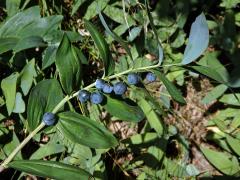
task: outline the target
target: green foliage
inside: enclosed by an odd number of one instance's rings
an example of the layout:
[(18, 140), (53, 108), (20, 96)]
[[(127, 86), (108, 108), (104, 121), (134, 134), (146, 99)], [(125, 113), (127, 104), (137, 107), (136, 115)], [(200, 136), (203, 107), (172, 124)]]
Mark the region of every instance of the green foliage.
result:
[(81, 80), (81, 64), (80, 60), (77, 55), (73, 46), (72, 46), (68, 37), (65, 33), (56, 53), (56, 61), (55, 59), (57, 69), (58, 69), (59, 74), (61, 83), (63, 88), (67, 94), (70, 94), (76, 89), (80, 86)]
[(109, 96), (107, 96), (107, 102), (105, 106), (104, 107), (110, 114), (122, 120), (134, 122), (136, 123), (141, 121), (143, 120), (145, 116), (141, 108), (138, 106), (132, 101), (128, 99), (116, 99), (112, 98)]
[(72, 112), (65, 112), (59, 114), (59, 122), (57, 126), (57, 127), (64, 137), (68, 138), (75, 143), (78, 143), (89, 147), (101, 149), (113, 147), (117, 145), (117, 142), (113, 135), (108, 131), (106, 130), (104, 126), (100, 125), (96, 122), (86, 117), (76, 113)]
[(98, 31), (94, 25), (90, 22), (86, 20), (85, 21), (85, 25), (87, 30), (88, 30), (92, 37), (98, 49), (102, 59), (104, 63), (105, 70), (105, 74), (107, 75), (111, 75), (113, 73), (114, 69), (114, 63), (108, 47), (107, 43), (103, 37)]
[(15, 104), (16, 92), (16, 87), (17, 81), (19, 74), (17, 73), (15, 73), (6, 78), (1, 81), (1, 87), (3, 92), (6, 99), (6, 103), (8, 114), (9, 115), (11, 114), (14, 108)]
[[(51, 112), (60, 101), (62, 100), (63, 96), (62, 90), (60, 86), (58, 81), (55, 79), (47, 79), (49, 80), (44, 80), (40, 82), (31, 90), (28, 101), (27, 112), (27, 117), (29, 130), (32, 131), (39, 125), (42, 119), (43, 114), (46, 112)], [(47, 91), (49, 93), (46, 93), (46, 89)]]
[(239, 172), (239, 165), (237, 160), (236, 157), (230, 155), (225, 153), (219, 152), (203, 147), (201, 147), (201, 149), (203, 153), (212, 164), (218, 169), (225, 174), (229, 175), (233, 175)]
[[(175, 1), (153, 0), (136, 1), (84, 0), (60, 1), (52, 0), (48, 2), (44, 0), (36, 1), (7, 0), (0, 3), (0, 69), (1, 73), (0, 110), (0, 158), (2, 162), (0, 169), (3, 179), (20, 179), (29, 175), (57, 179), (181, 179), (201, 179), (205, 174), (194, 161), (193, 146), (197, 149), (215, 169), (208, 175), (219, 174), (239, 178), (240, 174), (239, 158), (240, 154), (240, 117), (239, 108), (240, 104), (239, 37), (240, 15), (238, 11), (240, 2), (236, 0), (213, 2), (179, 0)], [(212, 106), (205, 113), (208, 123), (205, 128), (206, 136), (199, 141), (193, 140), (195, 130), (190, 129), (185, 134), (181, 128), (192, 123), (189, 117), (181, 114), (181, 109), (187, 108), (188, 113), (192, 111), (188, 96), (188, 85), (190, 81), (202, 82), (205, 77), (209, 78), (212, 88), (205, 94), (199, 103)], [(95, 86), (96, 79), (102, 79), (111, 86), (118, 82), (123, 82), (128, 86), (124, 95), (104, 94), (102, 90), (97, 90)], [(89, 101), (80, 103), (77, 97), (80, 90), (85, 90), (91, 93), (98, 91), (103, 95), (103, 101), (96, 105)], [(46, 112), (55, 114), (56, 123), (49, 127), (42, 123), (42, 117)], [(138, 85), (130, 85), (126, 76), (131, 73), (135, 73), (140, 77)], [(157, 78), (156, 82), (148, 82), (145, 75), (151, 71)], [(193, 97), (192, 102), (198, 101), (199, 97)], [(20, 171), (15, 174), (11, 168)], [(193, 122), (197, 126), (203, 122)], [(198, 143), (204, 141), (204, 145)]]
[(38, 176), (44, 177), (48, 177), (56, 179), (63, 180), (67, 178), (71, 177), (71, 179), (75, 180), (83, 178), (84, 179), (88, 179), (92, 176), (89, 173), (81, 169), (58, 162), (49, 161), (37, 160), (20, 160), (18, 161), (14, 161), (9, 164), (10, 167), (17, 169), (24, 172), (31, 173)]
[(208, 46), (209, 38), (209, 32), (207, 22), (204, 14), (203, 13), (197, 17), (193, 24), (192, 24), (190, 33), (188, 43), (186, 47), (184, 52), (184, 56), (182, 62), (184, 64), (188, 64), (195, 60), (196, 59), (205, 51)]

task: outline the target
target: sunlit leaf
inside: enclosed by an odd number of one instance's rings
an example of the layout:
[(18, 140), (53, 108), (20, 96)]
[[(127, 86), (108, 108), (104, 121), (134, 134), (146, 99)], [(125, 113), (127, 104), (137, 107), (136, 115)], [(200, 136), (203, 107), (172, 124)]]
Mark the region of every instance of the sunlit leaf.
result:
[(56, 79), (47, 79), (49, 80), (44, 80), (40, 82), (31, 90), (28, 101), (27, 112), (28, 127), (30, 131), (33, 131), (40, 123), (42, 119), (43, 114), (47, 112), (51, 112), (59, 102), (63, 99), (63, 95), (61, 87), (59, 83)]
[(58, 162), (53, 161), (33, 160), (17, 160), (19, 161), (14, 161), (9, 164), (9, 167), (28, 173), (42, 177), (46, 177), (61, 180), (67, 180), (70, 176), (72, 180), (87, 179), (91, 178), (91, 174), (90, 174), (84, 170), (73, 166)]
[(105, 69), (105, 75), (109, 75), (113, 73), (114, 71), (115, 64), (114, 62), (111, 54), (107, 43), (101, 34), (100, 34), (95, 25), (93, 25), (90, 21), (84, 20), (86, 28), (90, 33), (99, 51), (101, 57), (103, 61)]
[(185, 49), (184, 53), (184, 57), (182, 61), (182, 64), (188, 64), (192, 62), (198, 58), (206, 49), (208, 47), (209, 39), (209, 32), (207, 22), (204, 14), (202, 12), (196, 19), (193, 23), (191, 27), (188, 43)]
[(105, 96), (107, 97), (107, 101), (104, 107), (110, 114), (120, 119), (121, 120), (133, 122), (139, 122), (144, 119), (145, 116), (142, 110), (137, 104), (132, 101), (128, 99), (126, 100), (120, 99), (116, 99), (109, 96)]
[(117, 145), (117, 141), (111, 132), (110, 132), (103, 126), (99, 123), (90, 119), (89, 118), (79, 114), (72, 112), (65, 112), (58, 114), (59, 118), (58, 128), (63, 135), (72, 141), (72, 142), (77, 143), (93, 148), (99, 148), (104, 149), (113, 147)]
[(60, 80), (63, 88), (67, 94), (71, 94), (74, 90), (78, 90), (80, 86), (81, 82), (81, 62), (77, 55), (74, 48), (70, 42), (67, 35), (65, 33), (56, 53), (56, 65), (59, 72)]
[(233, 175), (239, 171), (240, 170), (238, 162), (236, 158), (237, 157), (231, 156), (229, 154), (217, 151), (201, 146), (201, 150), (210, 163), (218, 169), (218, 170), (227, 175)]
[(11, 75), (1, 81), (1, 87), (6, 100), (6, 104), (8, 113), (9, 116), (11, 114), (14, 108), (15, 103), (16, 91), (17, 80), (19, 76), (19, 74), (17, 73), (15, 73)]

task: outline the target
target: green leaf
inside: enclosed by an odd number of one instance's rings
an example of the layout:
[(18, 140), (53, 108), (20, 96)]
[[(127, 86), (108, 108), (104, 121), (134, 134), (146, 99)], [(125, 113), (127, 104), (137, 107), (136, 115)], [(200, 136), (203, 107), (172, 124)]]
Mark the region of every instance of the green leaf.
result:
[[(5, 145), (4, 145), (3, 149), (2, 149), (7, 156), (9, 156), (16, 147), (19, 146), (20, 143), (17, 136), (16, 135), (14, 131), (13, 130), (12, 136), (12, 140), (8, 143)], [(14, 158), (14, 160), (20, 160), (22, 159), (22, 155), (20, 150)]]
[(31, 36), (37, 36), (41, 37), (45, 40), (46, 37), (46, 40), (50, 38), (49, 36), (54, 36), (52, 33), (56, 31), (58, 28), (63, 18), (61, 15), (56, 15), (54, 16), (50, 16), (43, 18), (37, 18), (30, 22), (25, 26), (18, 30), (16, 34), (18, 36), (16, 37), (25, 38)]
[[(112, 30), (120, 39), (122, 38), (120, 36), (124, 34), (128, 29), (127, 25), (125, 24), (123, 25), (119, 25)], [(113, 43), (111, 42), (115, 40), (118, 41), (112, 37), (112, 36), (108, 31), (108, 29), (107, 31), (105, 27), (104, 27), (107, 33), (108, 34), (110, 35), (106, 37), (106, 41), (109, 43)], [(102, 20), (100, 19), (102, 23), (103, 24)], [(124, 43), (124, 40), (123, 41)]]
[(71, 15), (74, 15), (82, 4), (87, 0), (75, 0), (73, 5), (72, 8)]
[(72, 142), (77, 143), (93, 148), (97, 148), (104, 149), (114, 147), (117, 145), (117, 141), (115, 137), (103, 126), (95, 121), (92, 120), (87, 117), (81, 115), (74, 112), (64, 112), (59, 114), (58, 113), (59, 119), (59, 121), (57, 125), (58, 130), (66, 137), (72, 141)]
[(77, 55), (66, 34), (64, 34), (63, 38), (56, 53), (56, 65), (59, 72), (60, 79), (62, 86), (64, 90), (67, 94), (71, 94), (74, 90), (78, 90), (80, 86), (81, 80), (81, 63), (77, 56)]
[(168, 80), (163, 74), (158, 71), (154, 70), (153, 72), (155, 73), (165, 86), (172, 98), (180, 103), (185, 104), (186, 104), (186, 103), (179, 90), (175, 87), (173, 83)]
[(209, 67), (201, 66), (194, 66), (190, 67), (192, 68), (200, 73), (213, 79), (220, 83), (224, 84), (228, 84), (226, 82), (218, 72), (214, 69)]
[(210, 69), (214, 69), (214, 71), (216, 71), (221, 77), (225, 82), (228, 82), (229, 78), (229, 74), (227, 70), (224, 65), (223, 66), (219, 60), (218, 59), (218, 55), (219, 57), (220, 53), (219, 51), (216, 51), (212, 52), (206, 52), (204, 55), (197, 63), (199, 65), (207, 67)]
[(186, 23), (189, 16), (189, 12), (191, 7), (191, 2), (190, 4), (188, 0), (178, 0), (180, 1), (176, 1), (175, 8), (176, 6), (176, 18), (177, 16), (176, 22), (181, 30), (182, 28), (183, 30), (185, 23)]
[(20, 75), (21, 77), (21, 82), (20, 86), (24, 95), (26, 96), (28, 93), (32, 85), (34, 77), (36, 77), (37, 76), (35, 68), (35, 59), (32, 59), (31, 61), (26, 64), (22, 71)]
[(44, 47), (48, 45), (43, 41), (43, 39), (41, 37), (37, 36), (31, 36), (23, 38), (22, 39), (18, 41), (16, 45), (13, 49), (14, 53), (16, 53), (23, 50), (36, 47)]
[(162, 139), (160, 139), (160, 140), (154, 143), (154, 145), (149, 147), (147, 151), (147, 153), (153, 157), (155, 159), (153, 160), (149, 159), (151, 160), (151, 164), (154, 166), (155, 166), (160, 163), (165, 154), (166, 149), (166, 145), (167, 145), (166, 141), (162, 141)]
[(127, 139), (124, 139), (122, 142), (122, 143), (132, 145), (139, 145), (152, 142), (153, 141), (157, 139), (158, 137), (157, 133), (153, 132), (147, 132), (149, 133), (142, 134), (138, 134), (134, 135)]
[(95, 43), (99, 51), (101, 57), (103, 61), (105, 69), (105, 75), (109, 75), (113, 73), (115, 65), (113, 60), (107, 43), (103, 37), (99, 32), (95, 26), (90, 22), (86, 20), (85, 21), (84, 20), (86, 29), (89, 31), (89, 32)]
[(0, 30), (0, 37), (16, 37), (20, 39), (22, 39), (33, 36), (37, 36), (43, 38), (50, 34), (53, 36), (52, 32), (56, 30), (59, 26), (63, 18), (63, 16), (59, 15), (50, 16), (42, 18), (41, 17), (40, 12), (40, 8), (37, 6), (33, 6), (23, 11), (18, 13), (12, 17), (8, 19), (7, 20), (1, 27)]
[[(148, 7), (148, 4), (146, 4), (147, 9), (147, 13), (150, 24), (151, 27), (153, 31), (157, 41), (158, 47), (158, 54), (159, 64), (161, 64), (163, 60), (163, 51), (160, 39), (158, 36), (158, 33), (155, 27), (153, 20), (153, 18)], [(148, 2), (146, 1), (145, 1), (146, 3)]]
[(100, 9), (101, 10), (105, 8), (109, 1), (110, 0), (96, 0), (92, 2), (88, 7), (85, 16), (84, 14), (84, 19), (90, 20), (92, 18), (98, 14), (97, 9)]
[(5, 38), (0, 38), (0, 54), (4, 53), (11, 50), (15, 47), (19, 40), (18, 38), (12, 37), (5, 37), (7, 38), (3, 37)]
[(66, 150), (65, 149), (64, 145), (52, 143), (48, 143), (47, 145), (42, 146), (36, 151), (31, 155), (30, 159), (41, 159), (47, 156), (54, 155), (52, 154), (57, 154), (62, 152)]
[(120, 73), (129, 69), (129, 65), (128, 60), (126, 56), (123, 56), (119, 57), (119, 63), (116, 64), (115, 73)]
[(7, 0), (6, 3), (6, 7), (8, 16), (10, 17), (14, 15), (19, 11), (19, 7), (21, 2), (21, 0)]
[(91, 179), (92, 176), (89, 173), (82, 169), (73, 166), (58, 162), (51, 161), (35, 160), (20, 160), (18, 161), (14, 161), (9, 164), (9, 167), (28, 173), (38, 176), (42, 177), (46, 177), (60, 180), (64, 180), (69, 179), (70, 176), (72, 180), (86, 179)]
[(17, 73), (13, 73), (13, 74), (2, 80), (1, 85), (2, 90), (6, 100), (6, 104), (8, 113), (9, 116), (11, 114), (14, 108), (15, 103), (16, 91), (17, 80), (19, 76), (19, 74)]
[(190, 164), (186, 166), (186, 170), (189, 176), (196, 176), (200, 174), (199, 170), (192, 164)]
[(111, 31), (103, 17), (100, 11), (99, 12), (99, 17), (101, 21), (102, 24), (109, 35), (120, 44), (121, 44), (121, 46), (125, 49), (127, 53), (130, 57), (133, 62), (133, 58), (129, 47), (128, 48), (128, 44), (119, 36), (114, 32)]
[(22, 94), (19, 92), (16, 93), (15, 103), (13, 111), (15, 113), (21, 113), (25, 112), (25, 103), (23, 99), (22, 98)]
[(220, 3), (220, 7), (225, 7), (226, 9), (230, 9), (236, 7), (238, 3), (239, 5), (240, 1), (238, 0), (222, 0), (221, 5)]
[(88, 65), (88, 61), (84, 54), (82, 52), (79, 48), (74, 47), (76, 53), (79, 59), (80, 59), (82, 64)]
[(132, 28), (130, 32), (129, 31), (128, 41), (132, 42), (133, 41), (138, 37), (136, 36), (139, 36), (142, 30), (142, 28), (143, 27), (140, 26)]
[(148, 59), (144, 57), (140, 57), (136, 59), (135, 59), (134, 63), (134, 67), (135, 69), (149, 66), (154, 65), (153, 62)]
[[(134, 20), (130, 15), (126, 13), (126, 17), (124, 14), (124, 13), (123, 9), (118, 8), (113, 6), (106, 6), (106, 7), (103, 11), (104, 14), (114, 21), (120, 24), (126, 24), (126, 20), (127, 22), (129, 27), (130, 27), (135, 24), (136, 24)], [(101, 9), (100, 10), (101, 12)]]
[(225, 134), (223, 132), (224, 132), (227, 130), (226, 122), (223, 120), (218, 118), (215, 118), (211, 120), (216, 124), (218, 128), (222, 131), (221, 133), (225, 136)]
[(40, 123), (42, 119), (42, 115), (46, 112), (51, 112), (55, 107), (63, 98), (64, 97), (62, 91), (61, 87), (59, 83), (56, 79), (47, 79), (49, 80), (44, 80), (40, 82), (31, 90), (28, 102), (27, 111), (28, 127), (30, 131), (34, 130)]
[(208, 46), (209, 40), (209, 32), (207, 22), (204, 14), (202, 12), (196, 19), (191, 26), (191, 28), (188, 43), (186, 47), (184, 52), (184, 56), (182, 62), (182, 64), (188, 64), (192, 62), (196, 59), (205, 51)]
[(111, 115), (116, 117), (120, 119), (121, 120), (133, 122), (139, 122), (143, 120), (145, 116), (143, 111), (142, 110), (137, 104), (132, 101), (128, 99), (127, 100), (121, 99), (116, 99), (109, 96), (105, 96), (107, 97), (107, 101), (104, 107)]
[[(26, 10), (22, 12), (17, 13), (17, 14), (9, 19), (1, 26), (0, 31), (0, 37), (16, 37), (16, 33), (22, 29), (26, 26), (34, 21), (34, 19), (40, 18), (40, 9), (38, 6), (34, 6), (34, 7), (29, 8)], [(31, 33), (30, 34), (31, 36)]]
[(183, 30), (179, 30), (177, 36), (173, 42), (171, 43), (171, 47), (174, 48), (179, 48), (184, 44), (186, 35)]
[(151, 127), (152, 128), (156, 131), (159, 136), (162, 136), (164, 132), (164, 126), (162, 121), (158, 115), (154, 110), (153, 108), (145, 99), (141, 98), (140, 101), (138, 101), (139, 106), (141, 107)]
[(229, 135), (227, 135), (226, 138), (227, 142), (233, 150), (239, 157), (240, 155), (240, 140)]
[(219, 101), (223, 103), (225, 103), (231, 105), (240, 106), (240, 94), (226, 94), (222, 96)]
[(224, 94), (224, 92), (229, 88), (226, 85), (222, 84), (219, 85), (214, 88), (209, 92), (207, 94), (201, 101), (201, 103), (206, 104), (208, 104), (215, 100)]
[(174, 177), (177, 177), (181, 178), (189, 176), (188, 172), (186, 170), (186, 166), (184, 166), (180, 164), (175, 161), (171, 160), (167, 158), (164, 158), (164, 159), (163, 163), (167, 170), (168, 174), (169, 174)]
[(56, 54), (58, 47), (56, 46), (49, 46), (44, 50), (42, 60), (42, 70), (43, 70), (50, 66), (54, 63), (56, 58)]
[(234, 117), (230, 125), (231, 128), (235, 129), (239, 127), (240, 125), (240, 113), (237, 113)]
[(218, 170), (227, 175), (233, 175), (239, 171), (240, 170), (238, 162), (235, 156), (230, 156), (230, 155), (226, 153), (220, 152), (201, 146), (200, 148), (204, 155), (212, 165), (216, 167)]

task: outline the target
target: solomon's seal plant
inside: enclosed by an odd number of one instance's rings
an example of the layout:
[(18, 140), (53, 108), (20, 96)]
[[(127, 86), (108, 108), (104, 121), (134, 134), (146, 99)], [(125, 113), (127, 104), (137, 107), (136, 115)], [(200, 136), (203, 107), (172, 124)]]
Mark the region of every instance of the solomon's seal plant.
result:
[[(165, 142), (169, 139), (168, 131), (162, 120), (166, 110), (167, 104), (163, 104), (148, 91), (144, 84), (137, 86), (126, 86), (139, 84), (142, 75), (147, 73), (146, 80), (153, 83), (158, 77), (166, 92), (159, 92), (164, 95), (166, 103), (172, 99), (181, 104), (186, 104), (180, 92), (175, 86), (163, 73), (165, 68), (178, 68), (182, 69), (195, 60), (204, 52), (208, 45), (208, 28), (206, 19), (203, 13), (198, 16), (192, 25), (190, 35), (181, 61), (174, 62), (164, 61), (163, 50), (171, 51), (167, 43), (161, 41), (156, 26), (159, 26), (159, 22), (154, 22), (152, 14), (149, 9), (147, 1), (143, 4), (130, 2), (127, 7), (133, 10), (140, 10), (134, 18), (126, 14), (126, 1), (122, 1), (123, 11), (119, 9), (120, 4), (108, 4), (110, 1), (95, 1), (86, 9), (86, 13), (80, 21), (78, 32), (60, 30), (63, 15), (50, 15), (52, 11), (46, 11), (44, 4), (41, 10), (39, 6), (25, 8), (29, 5), (27, 0), (21, 9), (8, 8), (8, 18), (0, 25), (0, 55), (0, 62), (2, 57), (9, 59), (9, 67), (13, 67), (13, 62), (24, 68), (19, 72), (14, 73), (2, 80), (1, 86), (6, 102), (0, 104), (6, 106), (7, 115), (18, 114), (19, 122), (26, 136), (20, 143), (13, 133), (14, 143), (9, 145), (11, 152), (6, 151), (1, 166), (1, 171), (8, 168), (13, 168), (20, 171), (43, 177), (47, 177), (55, 179), (88, 179), (93, 176), (104, 179), (106, 166), (104, 162), (114, 152), (121, 151), (125, 148), (130, 151), (133, 146), (138, 145), (144, 140), (148, 144), (155, 143), (143, 151), (158, 161), (166, 164), (158, 166), (160, 174), (164, 173), (161, 168), (168, 163), (175, 164), (165, 156), (166, 146)], [(124, 140), (117, 133), (114, 121), (127, 121), (133, 127), (141, 121), (141, 127), (132, 139)], [(122, 24), (121, 28), (127, 32), (131, 29), (126, 41), (118, 34), (110, 29), (104, 17), (107, 16), (111, 18), (110, 13), (116, 11), (116, 13), (123, 12), (115, 22)], [(119, 167), (124, 174), (128, 177), (132, 168), (139, 165), (143, 165), (142, 161), (126, 164), (125, 168), (114, 160), (114, 164)], [(27, 144), (32, 140), (39, 143), (42, 147), (38, 149), (34, 147), (27, 156), (22, 157), (21, 152)], [(148, 43), (142, 47), (135, 42), (142, 39), (137, 36), (142, 36), (148, 40), (153, 39), (153, 43)], [(18, 58), (31, 57), (26, 64), (20, 63)], [(41, 63), (33, 56), (43, 51)], [(96, 20), (103, 25), (101, 31), (93, 24)], [(83, 2), (78, 1), (80, 3), (72, 8), (73, 15)], [(149, 60), (143, 53), (153, 54), (154, 60)], [(41, 141), (41, 133), (48, 136), (47, 142)], [(116, 51), (116, 44), (122, 48), (123, 54)], [(199, 66), (192, 67), (197, 71), (204, 72)], [(91, 68), (97, 64), (94, 71), (85, 71)], [(103, 37), (102, 31), (107, 32), (107, 37)], [(18, 1), (8, 1), (12, 5)], [(18, 3), (11, 7), (21, 7)], [(150, 49), (149, 44), (154, 45), (154, 49)], [(139, 16), (144, 20), (135, 20)], [(72, 23), (64, 27), (69, 29)], [(58, 13), (63, 8), (56, 8)], [(152, 175), (147, 174), (148, 180)], [(25, 105), (24, 99), (28, 99)]]

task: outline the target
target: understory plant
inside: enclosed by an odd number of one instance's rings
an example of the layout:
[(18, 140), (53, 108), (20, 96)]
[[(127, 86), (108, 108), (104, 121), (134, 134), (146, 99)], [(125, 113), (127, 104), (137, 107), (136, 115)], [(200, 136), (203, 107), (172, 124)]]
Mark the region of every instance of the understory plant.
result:
[[(175, 85), (167, 75), (170, 71), (180, 87), (184, 73), (205, 75), (221, 83), (216, 91), (221, 91), (238, 87), (238, 82), (233, 82), (231, 77), (225, 78), (220, 74), (207, 66), (203, 54), (209, 54), (207, 50), (209, 43), (209, 23), (203, 13), (198, 13), (191, 24), (188, 39), (185, 40), (184, 26), (187, 20), (187, 15), (179, 11), (186, 6), (176, 6), (174, 10), (177, 20), (173, 18), (166, 18), (164, 22), (158, 19), (159, 15), (153, 10), (154, 2), (142, 1), (111, 1), (107, 0), (81, 1), (75, 1), (66, 5), (52, 0), (50, 4), (43, 0), (38, 5), (30, 1), (10, 0), (5, 2), (0, 28), (0, 48), (1, 78), (0, 106), (1, 138), (2, 139), (0, 156), (2, 160), (0, 168), (1, 173), (10, 172), (17, 170), (16, 177), (20, 178), (28, 174), (56, 179), (111, 179), (112, 172), (116, 171), (123, 176), (141, 179), (166, 179), (174, 177), (185, 178), (194, 178), (201, 173), (193, 164), (189, 163), (188, 141), (178, 133), (175, 127), (164, 122), (164, 118), (171, 112), (171, 103), (186, 104), (180, 88)], [(210, 129), (220, 135), (219, 139), (226, 138), (232, 149), (223, 145), (231, 154), (232, 150), (239, 155), (239, 149), (235, 145), (235, 141), (240, 141), (230, 134), (237, 128), (229, 130), (226, 126), (219, 125), (219, 118), (213, 121), (219, 127)], [(234, 155), (232, 160), (225, 160), (231, 165), (231, 170), (221, 166), (217, 162), (217, 168), (224, 174), (233, 175), (239, 172), (238, 161)], [(167, 155), (167, 149), (172, 139), (178, 140), (181, 151), (181, 157), (172, 158)], [(132, 134), (124, 138), (115, 128), (115, 123), (127, 123), (127, 129), (138, 129)], [(211, 158), (216, 155), (221, 156), (212, 150), (202, 146), (200, 148), (205, 156), (214, 166), (216, 160)], [(120, 163), (115, 159), (123, 154), (128, 154), (129, 158)], [(234, 120), (233, 127), (239, 127), (238, 120)], [(169, 42), (169, 39), (174, 33), (177, 38)], [(71, 7), (71, 13), (67, 12), (66, 7)], [(230, 97), (222, 96), (222, 102)], [(222, 115), (220, 119), (229, 118)], [(204, 101), (210, 101), (207, 96)], [(193, 62), (201, 57), (200, 61)]]

